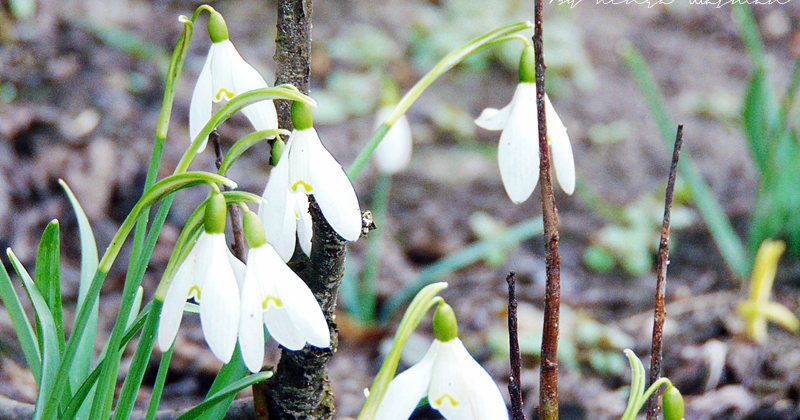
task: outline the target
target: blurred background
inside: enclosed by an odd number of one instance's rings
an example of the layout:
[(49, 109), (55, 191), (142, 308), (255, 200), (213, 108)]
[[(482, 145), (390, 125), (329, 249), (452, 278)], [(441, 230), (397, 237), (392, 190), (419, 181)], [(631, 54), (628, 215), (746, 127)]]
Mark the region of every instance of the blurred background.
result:
[[(683, 172), (678, 175), (668, 278), (664, 370), (687, 399), (687, 419), (800, 419), (800, 345), (796, 334), (772, 325), (766, 342), (754, 344), (736, 307), (748, 297), (749, 275), (759, 243), (766, 238), (786, 239), (788, 248), (779, 265), (772, 299), (795, 313), (800, 305), (800, 159), (795, 101), (784, 93), (799, 79), (793, 70), (800, 48), (800, 3), (754, 5), (752, 9), (674, 1), (670, 5), (606, 4), (585, 0), (573, 5), (546, 4), (544, 27), (548, 93), (571, 138), (578, 177), (577, 192), (570, 197), (555, 189), (561, 222), (562, 298), (560, 393), (563, 419), (618, 419), (625, 407), (630, 373), (621, 349), (632, 348), (642, 359), (648, 358), (655, 283), (655, 257), (663, 212), (663, 198), (676, 124), (684, 124), (684, 150), (708, 188), (708, 194)], [(368, 165), (354, 183), (363, 210), (385, 206), (376, 222), (381, 233), (352, 243), (340, 304), (341, 344), (329, 370), (341, 417), (356, 417), (401, 315), (405, 296), (432, 280), (451, 283), (443, 295), (458, 314), (462, 340), (507, 394), (506, 273), (517, 272), (525, 405), (529, 417), (538, 400), (538, 359), (545, 274), (538, 191), (525, 204), (511, 204), (501, 183), (496, 156), (499, 133), (483, 131), (472, 123), (484, 107), (505, 107), (515, 90), (521, 42), (511, 41), (479, 52), (435, 82), (408, 111), (415, 146), (410, 166), (379, 185), (376, 167)], [(12, 247), (26, 266), (34, 265), (39, 238), (49, 220), (60, 219), (64, 238), (62, 274), (68, 321), (76, 299), (80, 259), (75, 216), (57, 181), (64, 178), (85, 208), (102, 251), (141, 193), (163, 95), (163, 74), (181, 30), (178, 15), (191, 15), (200, 1), (8, 0), (0, 9), (0, 248)], [(387, 80), (403, 94), (443, 56), (477, 36), (509, 23), (533, 19), (533, 3), (515, 0), (358, 1), (338, 0), (314, 3), (311, 94), (319, 103), (314, 122), (325, 145), (346, 169), (371, 136)], [(186, 407), (202, 400), (220, 365), (204, 344), (197, 316), (184, 317), (161, 407)], [(209, 3), (225, 16), (238, 51), (272, 83), (274, 77), (275, 1), (231, 0)], [(160, 174), (169, 175), (189, 143), (187, 123), (189, 98), (210, 45), (201, 16), (180, 81)], [(0, 305), (0, 394), (29, 403), (36, 399), (36, 384), (25, 366), (8, 314)], [(185, 220), (208, 193), (204, 188), (179, 192), (144, 280), (146, 302), (152, 296)], [(227, 174), (243, 189), (261, 195), (269, 173), (269, 146), (264, 142), (245, 154)], [(101, 293), (101, 314), (115, 313), (127, 264), (124, 251)], [(408, 344), (401, 369), (415, 362), (432, 337), (428, 318)], [(237, 115), (220, 128), (224, 148), (253, 130), (245, 119)], [(376, 306), (365, 312), (358, 283), (376, 278)], [(214, 171), (211, 149), (196, 158), (194, 170)], [(155, 350), (145, 383), (153, 383), (160, 353)], [(277, 363), (279, 349), (270, 342), (266, 363)], [(112, 327), (100, 325), (98, 342), (104, 342)], [(150, 400), (147, 387), (139, 393), (142, 407)], [(718, 206), (723, 211), (713, 220), (707, 206)]]

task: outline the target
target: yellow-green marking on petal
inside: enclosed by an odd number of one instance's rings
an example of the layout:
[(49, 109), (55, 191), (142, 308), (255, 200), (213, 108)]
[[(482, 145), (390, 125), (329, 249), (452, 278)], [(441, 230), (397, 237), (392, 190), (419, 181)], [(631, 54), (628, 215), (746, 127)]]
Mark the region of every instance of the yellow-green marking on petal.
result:
[(461, 404), (453, 398), (453, 397), (448, 394), (444, 394), (436, 400), (437, 407), (438, 406), (442, 406), (445, 400), (449, 400), (449, 404), (453, 407), (456, 407)]
[(302, 187), (305, 193), (311, 193), (313, 190), (311, 185), (302, 180), (299, 180), (293, 184), (291, 188), (293, 192), (298, 192), (298, 187)]
[(270, 304), (271, 301), (275, 307), (279, 308), (283, 306), (281, 300), (275, 297), (271, 296), (267, 296), (267, 297), (262, 303), (262, 309), (265, 310), (269, 308)]

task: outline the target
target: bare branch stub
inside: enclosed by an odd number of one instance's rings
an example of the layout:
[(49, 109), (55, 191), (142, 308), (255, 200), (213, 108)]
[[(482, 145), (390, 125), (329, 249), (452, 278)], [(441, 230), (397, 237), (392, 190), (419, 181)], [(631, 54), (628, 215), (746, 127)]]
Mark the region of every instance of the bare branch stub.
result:
[[(666, 315), (665, 304), (665, 296), (667, 269), (669, 262), (669, 253), (670, 219), (672, 205), (680, 151), (683, 141), (683, 126), (679, 125), (677, 131), (666, 191), (665, 202), (665, 208), (658, 254), (657, 280), (654, 310), (654, 320), (652, 342), (651, 362), (649, 380), (649, 385), (661, 378), (661, 366), (663, 354), (663, 327)], [(658, 403), (658, 396), (661, 392), (656, 392), (649, 398), (646, 409), (647, 420), (657, 420), (659, 408)]]
[(522, 408), (523, 406), (522, 392), (520, 380), (521, 362), (521, 357), (518, 339), (517, 312), (517, 301), (515, 291), (515, 273), (511, 272), (506, 278), (508, 285), (509, 295), (508, 318), (509, 341), (510, 357), (511, 376), (508, 387), (511, 400), (511, 420), (527, 420)]

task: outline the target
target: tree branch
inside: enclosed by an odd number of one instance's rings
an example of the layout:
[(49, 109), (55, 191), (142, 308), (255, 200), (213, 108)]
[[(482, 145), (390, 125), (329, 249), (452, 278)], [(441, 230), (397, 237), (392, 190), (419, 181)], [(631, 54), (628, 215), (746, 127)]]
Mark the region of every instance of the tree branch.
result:
[(523, 404), (521, 385), (520, 381), (521, 361), (521, 357), (518, 339), (517, 312), (517, 301), (515, 293), (515, 273), (511, 272), (506, 278), (508, 285), (509, 295), (508, 318), (509, 342), (510, 356), (511, 376), (508, 387), (511, 400), (511, 420), (527, 420), (522, 408)]

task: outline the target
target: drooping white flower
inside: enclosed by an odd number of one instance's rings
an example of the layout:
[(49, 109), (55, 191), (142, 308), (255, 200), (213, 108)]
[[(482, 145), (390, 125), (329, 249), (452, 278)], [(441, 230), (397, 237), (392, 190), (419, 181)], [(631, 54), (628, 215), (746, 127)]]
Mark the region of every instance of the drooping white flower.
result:
[[(259, 210), (259, 214), (264, 224), (267, 239), (274, 247), (284, 261), (288, 261), (294, 249), (296, 231), (300, 232), (301, 246), (306, 253), (310, 255), (311, 221), (304, 196), (312, 193), (324, 217), (337, 234), (347, 241), (355, 241), (360, 237), (362, 223), (359, 204), (353, 187), (341, 166), (322, 144), (317, 133), (312, 124), (309, 106), (296, 101), (292, 104), (292, 114), (295, 127), (277, 164), (273, 169), (263, 195), (266, 202)], [(295, 115), (302, 113), (302, 118)]]
[[(411, 129), (407, 117), (403, 113), (392, 126), (374, 152), (375, 162), (377, 166), (381, 171), (392, 174), (404, 169), (407, 167), (410, 161), (412, 152), (412, 144)], [(376, 115), (376, 128), (380, 126), (388, 116), (393, 112), (395, 106), (391, 105), (380, 109)]]
[[(230, 100), (235, 96), (259, 88), (264, 88), (268, 86), (264, 79), (252, 66), (245, 62), (228, 37), (228, 32), (224, 20), (218, 12), (212, 12), (209, 18), (208, 26), (212, 44), (202, 70), (196, 83), (190, 104), (189, 123), (190, 140), (194, 140), (211, 117), (212, 113), (212, 103)], [(241, 112), (248, 118), (256, 130), (274, 129), (278, 127), (277, 114), (273, 103), (270, 99), (245, 106)], [(205, 138), (198, 152), (204, 150), (208, 138)]]
[(170, 348), (174, 342), (182, 317), (187, 298), (194, 298), (200, 307), (200, 318), (205, 338), (214, 355), (226, 364), (230, 361), (237, 340), (240, 309), (239, 287), (229, 258), (236, 259), (231, 254), (226, 243), (224, 233), (210, 233), (203, 231), (176, 273), (165, 296), (161, 314), (158, 335), (159, 347), (164, 351)]
[(264, 238), (263, 227), (255, 214), (249, 211), (245, 216), (245, 231), (250, 247), (244, 276), (241, 285), (241, 317), (239, 331), (239, 341), (245, 364), (252, 373), (260, 370), (264, 356), (264, 342), (263, 325), (266, 324), (269, 333), (277, 342), (288, 350), (297, 351), (302, 349), (306, 343), (316, 347), (325, 348), (331, 346), (328, 325), (316, 298), (308, 287), (285, 263), (272, 247)]
[[(508, 412), (502, 394), (493, 379), (468, 352), (462, 342), (456, 336), (455, 318), (449, 305), (439, 305), (434, 320), (434, 330), (436, 337), (422, 360), (393, 379), (387, 388), (375, 414), (374, 420), (408, 420), (421, 399), (427, 396), (429, 404), (438, 411), (448, 420), (487, 420), (508, 419)], [(451, 320), (440, 324), (437, 319), (442, 308), (450, 312)], [(439, 325), (451, 323), (455, 330), (436, 331)]]
[[(501, 110), (486, 108), (475, 121), (478, 126), (491, 131), (502, 130), (498, 151), (498, 160), (502, 179), (507, 192), (513, 202), (518, 203), (525, 201), (535, 189), (539, 176), (539, 151), (535, 77), (532, 47), (527, 47), (522, 54), (520, 69), (520, 82), (510, 103)], [(572, 150), (566, 128), (553, 107), (547, 95), (545, 95), (545, 112), (547, 123), (548, 143), (552, 149), (551, 158), (559, 184), (564, 191), (571, 196), (575, 187), (575, 170)]]

